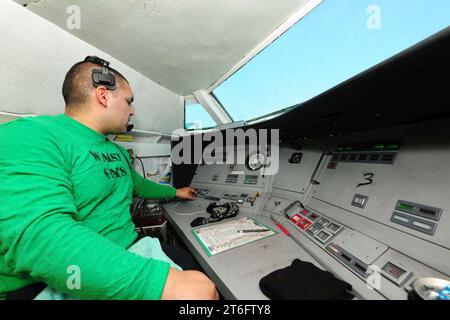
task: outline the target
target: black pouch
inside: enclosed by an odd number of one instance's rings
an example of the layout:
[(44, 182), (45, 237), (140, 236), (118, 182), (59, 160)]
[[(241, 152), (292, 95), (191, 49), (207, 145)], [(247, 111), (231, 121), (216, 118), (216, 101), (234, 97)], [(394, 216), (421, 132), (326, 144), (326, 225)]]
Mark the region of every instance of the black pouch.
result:
[(354, 298), (354, 295), (348, 292), (353, 288), (350, 284), (337, 278), (331, 273), (320, 269), (311, 263), (295, 259), (290, 266), (275, 271), (262, 278), (259, 283), (260, 288), (265, 295), (271, 299), (276, 300), (349, 300)]

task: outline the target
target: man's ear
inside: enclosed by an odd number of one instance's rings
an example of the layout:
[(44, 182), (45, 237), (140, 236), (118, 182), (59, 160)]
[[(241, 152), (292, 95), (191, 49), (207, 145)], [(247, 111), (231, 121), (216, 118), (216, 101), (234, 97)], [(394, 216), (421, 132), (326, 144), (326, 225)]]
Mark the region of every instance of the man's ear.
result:
[(109, 95), (108, 91), (105, 87), (101, 86), (100, 86), (96, 88), (95, 89), (95, 95), (97, 100), (102, 106), (106, 108), (108, 105)]

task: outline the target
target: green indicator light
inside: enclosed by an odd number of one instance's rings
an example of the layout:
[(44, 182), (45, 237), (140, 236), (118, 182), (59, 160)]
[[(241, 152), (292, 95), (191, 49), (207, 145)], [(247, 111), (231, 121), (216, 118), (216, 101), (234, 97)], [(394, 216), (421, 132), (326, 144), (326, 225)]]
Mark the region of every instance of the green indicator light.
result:
[(398, 145), (388, 145), (387, 148), (392, 149), (397, 149), (398, 147)]
[(350, 147), (345, 147), (346, 152), (347, 151), (351, 151), (353, 149)]
[(344, 148), (341, 147), (337, 148), (337, 151), (343, 151), (343, 149)]
[(384, 145), (377, 145), (373, 147), (376, 149), (384, 149)]
[(398, 207), (398, 208), (407, 210), (414, 211), (415, 207), (411, 205), (400, 203)]

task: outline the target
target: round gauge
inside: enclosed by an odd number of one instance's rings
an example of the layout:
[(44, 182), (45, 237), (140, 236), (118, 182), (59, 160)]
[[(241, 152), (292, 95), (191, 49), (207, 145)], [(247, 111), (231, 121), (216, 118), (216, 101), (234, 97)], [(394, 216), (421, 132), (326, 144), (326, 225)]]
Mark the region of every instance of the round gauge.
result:
[(247, 156), (246, 162), (246, 166), (248, 170), (254, 171), (258, 170), (263, 167), (266, 161), (266, 160), (265, 156), (261, 153), (258, 152), (254, 154)]

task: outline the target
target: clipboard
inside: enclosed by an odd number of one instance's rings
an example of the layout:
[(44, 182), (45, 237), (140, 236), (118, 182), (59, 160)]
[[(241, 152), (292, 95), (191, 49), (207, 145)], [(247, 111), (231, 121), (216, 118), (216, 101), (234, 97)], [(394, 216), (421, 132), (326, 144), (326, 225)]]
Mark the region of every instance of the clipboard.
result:
[(199, 242), (209, 257), (210, 256), (217, 254), (240, 246), (259, 240), (269, 237), (277, 233), (274, 229), (268, 227), (260, 222), (248, 217), (244, 217), (239, 219), (224, 222), (208, 226), (204, 226), (193, 229), (192, 232), (195, 237)]

